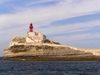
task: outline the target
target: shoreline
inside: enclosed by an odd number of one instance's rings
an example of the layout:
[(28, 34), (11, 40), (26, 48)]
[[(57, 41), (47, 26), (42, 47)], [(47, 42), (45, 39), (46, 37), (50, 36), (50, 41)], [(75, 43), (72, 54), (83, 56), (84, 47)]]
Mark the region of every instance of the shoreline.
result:
[(19, 56), (17, 57), (2, 57), (3, 60), (16, 60), (29, 61), (100, 61), (100, 56), (95, 56), (81, 57), (38, 57), (34, 56), (36, 57), (32, 56)]

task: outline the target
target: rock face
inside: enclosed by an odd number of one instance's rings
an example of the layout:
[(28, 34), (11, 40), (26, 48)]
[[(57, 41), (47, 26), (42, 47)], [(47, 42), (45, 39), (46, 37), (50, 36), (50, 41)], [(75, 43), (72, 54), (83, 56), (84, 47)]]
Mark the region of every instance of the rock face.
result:
[(11, 41), (14, 42), (18, 41), (20, 43), (25, 43), (26, 41), (26, 37), (16, 37)]
[(73, 47), (61, 45), (49, 44), (44, 44), (40, 45), (15, 45), (8, 48), (4, 50), (4, 55), (3, 59), (6, 60), (42, 60), (40, 61), (47, 60), (62, 60), (60, 61), (65, 60), (71, 61), (76, 60), (83, 60), (81, 61), (86, 60), (84, 61), (91, 60), (100, 60), (100, 56), (97, 56), (93, 55), (93, 53), (89, 51), (86, 52), (84, 49), (78, 49), (77, 47), (77, 49)]
[(72, 49), (69, 47), (55, 47), (44, 45), (46, 46), (33, 46), (31, 45), (27, 46), (22, 45), (18, 46), (13, 46), (4, 50), (4, 57), (9, 57), (24, 56), (39, 56), (54, 57), (71, 57), (78, 56), (76, 57), (87, 56), (91, 56), (94, 54), (87, 52), (81, 51)]

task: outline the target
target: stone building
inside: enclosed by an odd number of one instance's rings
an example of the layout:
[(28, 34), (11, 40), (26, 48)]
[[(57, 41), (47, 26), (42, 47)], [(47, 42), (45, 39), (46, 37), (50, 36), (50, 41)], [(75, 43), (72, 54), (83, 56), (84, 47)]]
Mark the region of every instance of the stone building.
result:
[(26, 41), (27, 43), (32, 42), (33, 42), (36, 43), (34, 42), (39, 43), (44, 42), (46, 40), (46, 36), (45, 35), (41, 35), (41, 32), (37, 31), (33, 31), (35, 32), (27, 32)]
[(27, 36), (23, 37), (19, 36), (17, 36), (10, 42), (9, 47), (15, 45), (25, 44), (30, 43), (44, 43), (45, 39), (46, 41), (46, 36), (45, 35), (41, 35), (41, 32), (37, 31), (33, 31), (33, 27), (31, 22), (29, 29), (28, 33), (27, 31)]

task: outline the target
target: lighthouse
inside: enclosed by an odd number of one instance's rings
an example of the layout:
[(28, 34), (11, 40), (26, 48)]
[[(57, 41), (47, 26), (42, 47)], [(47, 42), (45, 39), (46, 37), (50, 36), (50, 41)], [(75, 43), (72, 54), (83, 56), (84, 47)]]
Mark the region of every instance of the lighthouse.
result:
[(34, 45), (39, 44), (39, 46), (42, 42), (43, 44), (46, 39), (46, 36), (45, 35), (41, 35), (41, 32), (37, 31), (33, 31), (33, 27), (32, 22), (29, 26), (29, 31), (27, 32), (27, 36), (17, 36), (12, 40), (14, 41), (10, 42), (9, 47), (15, 45), (23, 45), (21, 44), (26, 45)]
[(29, 31), (32, 32), (33, 32), (33, 27), (32, 22), (29, 27)]

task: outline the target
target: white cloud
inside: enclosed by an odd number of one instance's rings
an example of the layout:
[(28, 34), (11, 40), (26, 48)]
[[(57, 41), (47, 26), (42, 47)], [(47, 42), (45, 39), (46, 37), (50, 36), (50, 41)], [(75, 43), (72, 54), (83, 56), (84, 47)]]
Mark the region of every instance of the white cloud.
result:
[(91, 33), (86, 33), (82, 34), (78, 34), (70, 35), (62, 36), (52, 37), (52, 39), (57, 40), (63, 39), (61, 40), (65, 41), (66, 38), (66, 41), (71, 41), (69, 42), (73, 41), (71, 42), (76, 41), (78, 41), (83, 40), (96, 38), (100, 38), (100, 34), (99, 36), (100, 33), (93, 34)]
[[(51, 39), (54, 41), (59, 42), (62, 44), (72, 46), (77, 47), (81, 48), (79, 47), (84, 48), (100, 48), (99, 43), (100, 41), (97, 41), (93, 39), (95, 39), (100, 38), (100, 34), (99, 36), (100, 33), (93, 34), (87, 33), (83, 33), (85, 34), (76, 34), (72, 35), (58, 36), (50, 38)], [(92, 39), (92, 40), (88, 40), (91, 39)], [(93, 46), (92, 47), (92, 45), (93, 45)]]
[[(68, 33), (77, 32), (90, 30), (95, 28), (93, 27), (100, 26), (100, 20), (96, 20), (94, 21), (90, 21), (81, 23), (71, 24), (64, 25), (60, 26), (52, 26), (45, 28), (38, 28), (38, 30), (39, 30), (46, 34), (47, 35), (54, 35), (59, 34)], [(46, 31), (46, 32), (45, 33), (45, 31)]]
[[(60, 0), (38, 0), (34, 1), (28, 2), (28, 6), (36, 4), (40, 4), (48, 2), (52, 2), (56, 1), (60, 2)], [(63, 1), (64, 0), (62, 0), (62, 1)]]
[(3, 27), (11, 26), (16, 24), (17, 25), (22, 25), (27, 24), (31, 22), (37, 25), (38, 24), (46, 25), (49, 24), (54, 21), (65, 19), (73, 17), (81, 16), (84, 15), (93, 14), (99, 11), (100, 11), (100, 1), (98, 0), (86, 0), (82, 2), (78, 3), (74, 3), (74, 0), (73, 0), (70, 2), (69, 2), (66, 0), (67, 1), (63, 1), (57, 4), (51, 6), (45, 7), (32, 8), (26, 9), (25, 10), (21, 12), (17, 12), (14, 14), (8, 14), (0, 15), (0, 28), (5, 28)]

